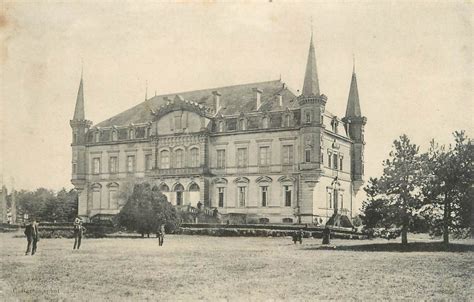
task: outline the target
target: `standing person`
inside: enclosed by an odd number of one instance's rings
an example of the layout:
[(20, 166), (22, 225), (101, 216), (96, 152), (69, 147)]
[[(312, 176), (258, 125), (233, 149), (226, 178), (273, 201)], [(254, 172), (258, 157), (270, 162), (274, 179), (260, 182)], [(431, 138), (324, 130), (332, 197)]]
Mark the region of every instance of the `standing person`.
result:
[(323, 237), (322, 244), (330, 244), (330, 230), (328, 226), (326, 225), (324, 230), (323, 231)]
[(37, 245), (38, 240), (39, 242), (38, 225), (35, 218), (33, 218), (25, 227), (24, 235), (25, 234), (27, 238), (27, 251), (26, 249), (25, 255), (29, 254), (31, 249), (31, 255), (33, 255), (36, 253)]
[(165, 233), (165, 228), (164, 224), (162, 224), (159, 229), (158, 232), (158, 234), (159, 246), (163, 246)]
[(77, 228), (75, 225), (74, 232), (74, 236), (75, 240), (74, 244), (73, 249), (79, 249), (81, 244), (81, 242), (83, 235), (86, 230), (83, 226), (82, 223), (82, 221), (80, 221), (77, 226)]

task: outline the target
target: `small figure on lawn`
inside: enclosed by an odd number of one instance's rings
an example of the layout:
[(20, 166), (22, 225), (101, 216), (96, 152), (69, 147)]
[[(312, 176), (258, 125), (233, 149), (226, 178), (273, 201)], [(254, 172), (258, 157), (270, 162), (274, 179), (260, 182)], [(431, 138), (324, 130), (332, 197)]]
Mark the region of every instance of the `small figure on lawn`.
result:
[(77, 225), (75, 220), (74, 231), (74, 236), (75, 240), (74, 244), (73, 249), (79, 249), (80, 247), (82, 238), (86, 229), (82, 224), (82, 220), (79, 219), (79, 223), (78, 221)]
[(301, 230), (297, 231), (295, 231), (292, 236), (292, 239), (295, 245), (299, 240), (300, 245), (301, 244), (302, 244), (303, 231)]
[(157, 234), (158, 239), (159, 243), (159, 246), (163, 246), (165, 233), (165, 227), (163, 223), (159, 228)]
[(326, 226), (323, 231), (323, 237), (322, 244), (330, 244), (330, 230), (328, 226)]
[(28, 255), (31, 249), (31, 255), (35, 255), (37, 247), (37, 243), (39, 240), (38, 225), (35, 219), (30, 220), (25, 227), (24, 235), (25, 234), (27, 238), (27, 249), (24, 255)]

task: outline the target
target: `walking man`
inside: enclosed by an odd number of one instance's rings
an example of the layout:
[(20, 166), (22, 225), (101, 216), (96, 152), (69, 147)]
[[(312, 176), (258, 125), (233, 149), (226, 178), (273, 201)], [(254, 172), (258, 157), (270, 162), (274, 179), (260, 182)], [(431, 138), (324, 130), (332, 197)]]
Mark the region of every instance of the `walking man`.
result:
[(77, 225), (75, 223), (74, 230), (74, 236), (75, 240), (73, 248), (73, 250), (77, 248), (78, 249), (80, 248), (81, 242), (83, 235), (86, 230), (83, 226), (82, 223), (82, 221), (79, 221)]
[(27, 238), (27, 249), (24, 255), (28, 255), (31, 250), (31, 255), (33, 255), (36, 253), (37, 245), (38, 240), (39, 242), (38, 225), (35, 218), (33, 218), (25, 227), (24, 235), (25, 234)]
[(165, 233), (165, 227), (163, 223), (159, 228), (158, 233), (159, 246), (163, 246), (164, 239)]

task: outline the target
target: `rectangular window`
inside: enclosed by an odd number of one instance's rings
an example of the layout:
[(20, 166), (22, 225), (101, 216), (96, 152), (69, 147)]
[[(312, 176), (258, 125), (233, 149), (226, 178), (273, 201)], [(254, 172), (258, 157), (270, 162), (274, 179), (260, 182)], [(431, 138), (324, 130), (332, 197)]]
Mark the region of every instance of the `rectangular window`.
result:
[(240, 168), (248, 167), (247, 166), (248, 161), (247, 156), (247, 148), (238, 148), (237, 151), (237, 166)]
[(222, 169), (224, 169), (226, 166), (225, 150), (217, 150), (217, 168)]
[(135, 166), (135, 157), (134, 155), (131, 155), (127, 156), (127, 172), (131, 173), (134, 172)]
[(334, 204), (333, 202), (333, 207), (334, 209), (338, 209), (338, 192), (339, 191), (335, 190), (333, 196)]
[(74, 175), (77, 171), (77, 165), (78, 164), (74, 163), (72, 165), (72, 172)]
[(219, 187), (218, 190), (218, 207), (224, 207), (224, 196), (225, 198), (224, 193), (225, 195), (224, 190), (224, 188), (223, 187)]
[(261, 203), (262, 207), (266, 207), (267, 205), (268, 191), (268, 187), (266, 186), (262, 186), (261, 189)]
[(169, 169), (170, 167), (170, 152), (166, 150), (164, 150), (160, 152), (160, 165), (161, 169)]
[(344, 157), (340, 156), (339, 161), (339, 168), (342, 172), (343, 168), (343, 158)]
[(239, 203), (239, 207), (245, 207), (246, 199), (246, 187), (238, 187), (238, 195), (239, 193), (238, 199)]
[(284, 186), (285, 202), (285, 206), (287, 206), (287, 207), (291, 206), (292, 198), (292, 191), (291, 186)]
[(329, 206), (329, 208), (333, 208), (332, 205), (333, 205), (332, 202), (333, 202), (332, 199), (332, 193), (330, 192), (328, 192), (327, 199), (327, 203)]
[(291, 145), (284, 145), (283, 148), (282, 152), (283, 154), (283, 162), (281, 162), (285, 165), (288, 165), (293, 164), (293, 146)]
[(311, 121), (311, 115), (310, 111), (306, 111), (305, 118), (306, 116), (306, 123), (310, 123)]
[(270, 164), (270, 148), (267, 146), (263, 147), (260, 147), (260, 152), (259, 165), (262, 166), (266, 166)]
[(333, 166), (334, 164), (333, 168), (337, 170), (338, 167), (337, 154), (333, 154)]
[(152, 170), (152, 154), (148, 154), (146, 155), (145, 156), (145, 167), (146, 171), (148, 171)]
[(118, 171), (118, 161), (116, 156), (114, 156), (109, 158), (109, 173), (117, 173)]
[(93, 158), (93, 174), (99, 174), (100, 172), (100, 158)]
[(332, 155), (330, 152), (328, 155), (328, 167), (331, 168), (332, 166)]
[(310, 161), (311, 163), (311, 151), (312, 150), (309, 149), (305, 150), (305, 162), (309, 163)]

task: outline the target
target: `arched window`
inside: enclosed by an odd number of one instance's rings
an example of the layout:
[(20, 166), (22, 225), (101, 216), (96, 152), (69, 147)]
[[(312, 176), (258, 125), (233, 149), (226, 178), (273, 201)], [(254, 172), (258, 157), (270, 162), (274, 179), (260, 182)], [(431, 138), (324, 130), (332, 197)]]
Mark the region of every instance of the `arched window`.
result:
[(163, 169), (169, 169), (170, 167), (170, 153), (168, 150), (164, 150), (160, 152), (160, 168)]
[(192, 192), (196, 192), (200, 191), (199, 185), (195, 183), (192, 183), (189, 187), (189, 191)]
[(168, 185), (165, 183), (161, 183), (163, 184), (160, 184), (159, 188), (160, 192), (168, 192), (170, 191)]
[(224, 123), (223, 121), (219, 121), (218, 124), (218, 132), (224, 132)]
[(174, 190), (176, 193), (176, 205), (182, 205), (183, 203), (183, 194), (184, 188), (180, 183), (176, 184)]
[(184, 151), (181, 149), (179, 149), (175, 151), (176, 158), (175, 165), (176, 163), (175, 168), (183, 168), (184, 166)]
[(118, 131), (114, 130), (112, 132), (112, 141), (117, 141), (117, 132)]
[(94, 140), (95, 142), (99, 142), (100, 140), (100, 132), (98, 131), (96, 131), (94, 135)]
[(193, 148), (191, 149), (190, 150), (190, 163), (191, 167), (199, 167), (199, 152), (198, 148)]
[(134, 139), (135, 137), (135, 133), (134, 129), (130, 129), (129, 132), (129, 139)]
[(73, 133), (73, 143), (76, 144), (77, 142), (77, 130), (74, 130)]

